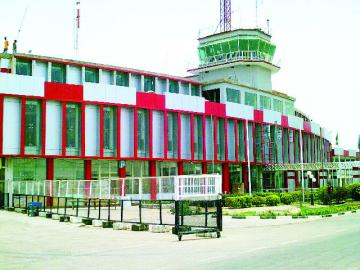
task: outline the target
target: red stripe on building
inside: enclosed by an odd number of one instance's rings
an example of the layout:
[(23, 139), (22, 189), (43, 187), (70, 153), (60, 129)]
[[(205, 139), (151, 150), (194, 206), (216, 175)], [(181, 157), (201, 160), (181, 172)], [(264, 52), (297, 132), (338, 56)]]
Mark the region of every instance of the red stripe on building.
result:
[(102, 105), (99, 106), (99, 112), (100, 116), (99, 118), (100, 122), (99, 124), (100, 128), (99, 141), (99, 152), (100, 157), (103, 157), (104, 155), (104, 106)]
[(194, 150), (194, 114), (190, 114), (190, 138), (191, 154), (191, 160), (194, 160), (194, 153), (195, 155)]
[(45, 155), (46, 153), (46, 119), (46, 100), (43, 100), (42, 103), (42, 115), (41, 124), (42, 128), (41, 135), (42, 136), (41, 145), (42, 145), (41, 150), (42, 155)]
[(178, 133), (177, 131), (178, 135), (177, 133), (178, 141), (178, 158), (180, 161), (181, 157), (181, 113), (178, 113), (177, 115), (178, 131), (177, 129)]
[(163, 136), (164, 140), (164, 159), (167, 159), (168, 151), (168, 130), (167, 117), (167, 113), (165, 110), (163, 113), (164, 116), (163, 117), (164, 132)]
[(239, 141), (238, 126), (238, 122), (236, 119), (234, 122), (235, 141), (235, 160), (238, 161), (239, 161)]
[(288, 128), (289, 126), (288, 120), (288, 116), (286, 116), (282, 115), (281, 118), (281, 125), (284, 127)]
[(11, 69), (5, 68), (0, 68), (0, 73), (11, 73)]
[(20, 155), (24, 155), (25, 151), (25, 135), (26, 129), (25, 125), (26, 111), (26, 102), (25, 98), (22, 98), (21, 101), (21, 126), (20, 143)]
[(344, 150), (344, 155), (343, 153), (344, 157), (349, 157), (349, 151), (348, 150)]
[(151, 177), (150, 190), (150, 194), (151, 200), (155, 201), (157, 198), (157, 191), (156, 174), (156, 161), (149, 161), (149, 174), (152, 178)]
[(309, 122), (304, 121), (303, 124), (304, 131), (308, 133), (311, 133), (311, 123)]
[(137, 92), (136, 95), (136, 103), (137, 107), (149, 109), (158, 110), (164, 110), (165, 108), (165, 97), (166, 96), (153, 93), (139, 92)]
[(0, 127), (0, 154), (4, 153), (3, 152), (3, 125), (4, 121), (3, 123), (4, 115), (4, 96), (0, 95), (0, 124), (1, 122)]
[(256, 123), (260, 123), (260, 124), (264, 123), (264, 115), (263, 111), (259, 110), (254, 110), (254, 122)]
[(59, 83), (49, 82), (45, 82), (45, 98), (47, 99), (65, 101), (83, 101), (83, 86), (81, 85), (76, 85)]
[(202, 117), (202, 130), (203, 134), (202, 138), (203, 152), (203, 160), (204, 160), (208, 159), (206, 157), (206, 150), (207, 152), (206, 145), (206, 117), (204, 114)]
[(226, 117), (226, 105), (224, 104), (217, 103), (213, 102), (205, 101), (205, 114), (207, 115), (211, 115), (219, 117)]
[[(151, 110), (149, 110), (149, 157), (152, 158), (153, 158), (153, 111)], [(155, 177), (156, 175), (156, 170), (155, 172)], [(156, 195), (155, 196), (156, 198)]]
[(225, 139), (225, 161), (228, 161), (228, 121), (225, 117), (224, 121), (225, 137), (224, 135)]
[(85, 140), (86, 132), (85, 128), (86, 122), (85, 107), (85, 103), (82, 103), (81, 106), (81, 155), (84, 156), (85, 156)]
[(66, 102), (63, 102), (62, 105), (62, 156), (65, 156), (66, 154)]
[(117, 108), (117, 157), (120, 158), (121, 156), (121, 108), (119, 105)]
[(134, 158), (137, 158), (138, 141), (138, 119), (137, 108), (134, 108), (134, 113), (133, 111), (134, 115), (134, 155), (133, 153)]
[(217, 161), (218, 160), (218, 156), (217, 154), (218, 150), (218, 146), (217, 141), (218, 141), (217, 130), (217, 117), (213, 117), (213, 145), (214, 143), (213, 152), (213, 160)]

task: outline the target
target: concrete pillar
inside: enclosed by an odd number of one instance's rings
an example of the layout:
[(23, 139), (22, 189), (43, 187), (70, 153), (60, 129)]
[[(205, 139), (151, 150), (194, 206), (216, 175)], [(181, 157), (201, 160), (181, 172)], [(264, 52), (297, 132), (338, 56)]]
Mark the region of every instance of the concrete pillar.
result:
[(151, 200), (155, 201), (157, 198), (157, 192), (156, 171), (156, 161), (149, 161), (149, 176), (151, 177), (150, 190), (151, 196)]
[[(47, 158), (46, 161), (46, 180), (54, 180), (54, 159), (52, 158)], [(47, 191), (49, 192), (47, 193), (52, 194), (52, 196), (47, 198), (47, 206), (53, 206), (53, 193), (54, 189), (53, 185), (52, 185), (48, 187), (52, 189)]]
[(178, 175), (184, 175), (184, 165), (182, 161), (178, 162)]
[(206, 162), (202, 162), (202, 174), (207, 174), (208, 173), (207, 164)]
[(222, 166), (222, 189), (224, 194), (230, 193), (230, 181), (229, 168), (229, 164), (227, 163), (223, 163)]

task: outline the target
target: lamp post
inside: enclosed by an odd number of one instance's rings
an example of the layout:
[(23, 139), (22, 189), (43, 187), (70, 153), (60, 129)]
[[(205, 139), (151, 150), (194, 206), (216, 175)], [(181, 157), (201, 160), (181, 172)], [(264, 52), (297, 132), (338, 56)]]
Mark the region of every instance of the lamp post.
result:
[(314, 199), (313, 188), (313, 183), (316, 182), (316, 178), (313, 175), (311, 171), (307, 171), (306, 176), (307, 174), (308, 180), (311, 180), (311, 204), (313, 207), (314, 203)]

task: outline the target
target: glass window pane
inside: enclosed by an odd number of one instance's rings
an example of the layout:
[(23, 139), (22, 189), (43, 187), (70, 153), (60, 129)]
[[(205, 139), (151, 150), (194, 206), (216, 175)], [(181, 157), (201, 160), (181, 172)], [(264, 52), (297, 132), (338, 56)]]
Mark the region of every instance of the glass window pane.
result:
[(178, 154), (178, 129), (177, 114), (175, 113), (168, 113), (167, 116), (168, 142), (168, 158), (177, 158)]
[(199, 85), (196, 85), (192, 84), (191, 87), (191, 96), (200, 96), (200, 89)]
[(104, 107), (104, 156), (116, 156), (116, 145), (117, 137), (117, 109), (114, 107)]
[(266, 96), (262, 96), (261, 94), (260, 99), (260, 109), (266, 109), (270, 110), (271, 108), (271, 98)]
[(138, 156), (143, 157), (149, 157), (149, 115), (147, 110), (139, 110), (137, 111), (138, 115)]
[(281, 100), (275, 99), (273, 101), (273, 110), (278, 112), (283, 113), (283, 102)]
[(80, 106), (77, 104), (72, 104), (70, 103), (66, 105), (66, 154), (69, 155), (79, 155), (80, 153), (81, 130), (81, 117)]
[(16, 74), (19, 75), (31, 76), (32, 74), (32, 61), (30, 60), (20, 59), (16, 59)]
[(32, 100), (26, 100), (25, 123), (25, 154), (40, 154), (41, 144), (41, 105), (40, 101)]
[(253, 93), (251, 93), (245, 92), (245, 104), (251, 106), (255, 108), (257, 108), (257, 95)]
[(179, 93), (179, 85), (177, 81), (175, 81), (169, 80), (169, 92), (172, 93)]
[(240, 99), (240, 91), (235, 89), (227, 88), (226, 87), (227, 101), (230, 102), (236, 103), (240, 104), (241, 100)]
[(85, 82), (95, 83), (99, 83), (99, 71), (98, 69), (85, 67)]
[(53, 63), (52, 62), (51, 69), (51, 81), (53, 82), (62, 83), (66, 83), (66, 66), (61, 64)]
[(155, 91), (155, 77), (148, 76), (144, 76), (144, 91), (146, 92), (151, 91)]
[(124, 86), (128, 87), (129, 85), (129, 74), (124, 72), (117, 71), (116, 74), (116, 85), (120, 86)]

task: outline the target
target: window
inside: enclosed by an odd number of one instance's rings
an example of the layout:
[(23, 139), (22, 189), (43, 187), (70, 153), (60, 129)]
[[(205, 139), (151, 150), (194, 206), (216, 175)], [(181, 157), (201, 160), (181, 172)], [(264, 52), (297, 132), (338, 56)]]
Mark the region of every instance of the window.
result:
[(116, 74), (116, 85), (119, 86), (124, 86), (128, 87), (129, 85), (129, 74), (124, 72), (117, 71)]
[(284, 162), (285, 164), (289, 163), (289, 130), (285, 128), (284, 131)]
[(169, 80), (169, 92), (172, 93), (179, 93), (179, 85), (177, 81), (175, 81)]
[(167, 131), (168, 139), (168, 158), (177, 158), (178, 154), (178, 133), (177, 114), (175, 113), (168, 113), (167, 116), (167, 125), (168, 133)]
[(229, 102), (231, 102), (240, 104), (241, 101), (240, 96), (240, 91), (235, 89), (230, 88), (226, 88), (227, 100)]
[(80, 153), (81, 130), (81, 117), (80, 108), (78, 104), (71, 104), (71, 103), (66, 105), (66, 154), (69, 155), (79, 155)]
[(207, 90), (202, 92), (204, 98), (209, 101), (213, 102), (220, 103), (220, 89), (214, 89), (210, 90)]
[(148, 157), (149, 155), (149, 114), (147, 110), (139, 110), (137, 111), (138, 117), (138, 128), (137, 133), (138, 133), (137, 137), (138, 141), (138, 151), (137, 149), (138, 156), (143, 157)]
[(257, 107), (257, 95), (253, 93), (251, 93), (245, 92), (245, 104), (251, 106), (255, 108)]
[(41, 144), (41, 104), (39, 101), (31, 100), (26, 100), (25, 123), (25, 154), (40, 154)]
[(273, 101), (273, 110), (278, 112), (283, 113), (283, 102), (281, 100), (275, 99)]
[(155, 77), (145, 76), (144, 77), (144, 91), (147, 92), (151, 91), (155, 91)]
[(52, 63), (51, 68), (51, 81), (53, 82), (62, 83), (66, 83), (66, 66), (62, 64)]
[(253, 139), (253, 124), (248, 122), (247, 136), (248, 144), (249, 157), (249, 161), (252, 162), (254, 161), (254, 156)]
[(116, 156), (116, 149), (117, 129), (117, 115), (116, 113), (117, 111), (115, 107), (104, 107), (104, 156)]
[(203, 137), (203, 133), (202, 129), (203, 125), (203, 117), (199, 115), (195, 115), (194, 118), (194, 158), (197, 160), (201, 160), (203, 155), (203, 140), (202, 142)]
[(262, 125), (260, 124), (255, 124), (255, 133), (256, 151), (256, 161), (261, 163), (263, 160), (263, 156), (262, 158), (263, 152), (262, 146), (263, 134)]
[(217, 122), (217, 158), (220, 160), (224, 160), (225, 158), (225, 136), (224, 123), (224, 119), (218, 119)]
[(31, 76), (32, 74), (32, 61), (30, 60), (18, 59), (17, 57), (16, 62), (16, 74), (19, 75)]
[(197, 85), (192, 84), (191, 87), (191, 96), (200, 96), (200, 87), (201, 86)]
[(294, 104), (291, 102), (285, 102), (285, 115), (293, 115), (294, 113)]
[(242, 121), (238, 121), (238, 144), (239, 150), (238, 148), (239, 161), (245, 161), (245, 145), (244, 122)]
[(95, 83), (99, 83), (99, 70), (97, 69), (85, 67), (85, 82)]
[(260, 108), (261, 110), (266, 109), (270, 110), (271, 108), (271, 98), (266, 96), (262, 96), (261, 94), (260, 99)]
[(294, 130), (290, 129), (289, 132), (289, 163), (294, 163)]

